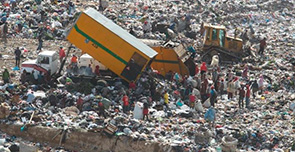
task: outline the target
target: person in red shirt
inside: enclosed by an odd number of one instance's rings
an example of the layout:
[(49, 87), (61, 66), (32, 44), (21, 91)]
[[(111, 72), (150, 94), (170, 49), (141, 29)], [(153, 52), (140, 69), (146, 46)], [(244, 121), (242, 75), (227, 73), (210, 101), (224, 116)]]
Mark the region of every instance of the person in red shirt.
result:
[(205, 62), (202, 62), (202, 64), (200, 68), (201, 72), (201, 76), (202, 75), (207, 72), (207, 67)]
[(246, 85), (246, 108), (249, 108), (250, 100), (250, 95), (251, 93), (249, 85)]
[(77, 100), (77, 107), (80, 111), (81, 112), (82, 111), (83, 103), (84, 102), (81, 96), (81, 94)]
[(129, 111), (129, 97), (125, 94), (123, 97), (122, 102), (123, 100), (123, 111), (124, 113), (128, 113)]
[(96, 65), (95, 69), (95, 73), (97, 76), (101, 76), (100, 75), (99, 65)]
[(63, 47), (60, 47), (59, 54), (60, 63), (62, 63), (63, 59), (66, 55), (65, 54), (65, 49), (64, 51)]
[(195, 104), (196, 96), (192, 94), (190, 94), (189, 97), (190, 104), (191, 108), (194, 108)]
[(149, 121), (148, 115), (149, 111), (148, 108), (148, 104), (146, 103), (144, 103), (143, 112), (143, 120), (145, 120), (145, 118)]
[(101, 116), (101, 115), (106, 119), (105, 109), (103, 103), (101, 101), (98, 103), (99, 111), (99, 116)]
[(134, 90), (135, 90), (136, 86), (137, 85), (133, 82), (135, 81), (131, 81), (129, 84), (129, 89)]
[(78, 63), (77, 65), (78, 59), (76, 55), (73, 55), (71, 59), (71, 65), (74, 73), (77, 73), (78, 71)]
[(73, 55), (71, 59), (71, 62), (72, 66), (76, 66), (78, 61), (78, 59), (76, 55)]

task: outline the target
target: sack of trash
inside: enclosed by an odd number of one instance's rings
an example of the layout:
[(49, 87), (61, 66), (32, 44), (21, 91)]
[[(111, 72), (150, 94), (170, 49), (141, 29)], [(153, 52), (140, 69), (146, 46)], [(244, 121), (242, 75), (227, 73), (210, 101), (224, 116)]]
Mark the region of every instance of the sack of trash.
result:
[(212, 132), (208, 129), (204, 127), (199, 127), (197, 130), (196, 134), (195, 135), (195, 143), (201, 145), (207, 144), (209, 143), (212, 136), (213, 136)]
[(72, 107), (68, 107), (64, 108), (64, 113), (68, 115), (74, 116), (78, 116), (78, 115), (80, 112), (78, 108), (74, 106), (70, 106)]
[(211, 106), (210, 99), (209, 97), (203, 104), (203, 107), (208, 108)]
[(204, 110), (203, 106), (201, 102), (202, 101), (198, 101), (195, 105), (195, 110), (199, 112), (203, 112)]
[(10, 115), (10, 111), (11, 107), (6, 103), (1, 103), (0, 108), (0, 119), (2, 119), (6, 118)]
[(138, 102), (136, 103), (135, 104), (135, 105), (133, 113), (133, 118), (138, 119), (143, 119), (143, 104), (139, 102)]
[(290, 102), (289, 108), (290, 110), (295, 111), (295, 102), (291, 103)]
[(238, 140), (236, 138), (229, 136), (224, 136), (222, 139), (222, 151), (227, 152), (236, 152), (237, 150)]
[(212, 58), (211, 65), (211, 67), (218, 67), (219, 62), (219, 58), (218, 55), (214, 55)]

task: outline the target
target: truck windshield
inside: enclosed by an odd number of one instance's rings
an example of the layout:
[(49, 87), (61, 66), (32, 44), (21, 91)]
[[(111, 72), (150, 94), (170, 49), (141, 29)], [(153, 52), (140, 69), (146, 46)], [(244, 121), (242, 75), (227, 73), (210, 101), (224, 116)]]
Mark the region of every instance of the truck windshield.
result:
[(224, 47), (225, 35), (224, 30), (220, 30), (219, 33), (220, 46), (223, 47)]
[(43, 56), (39, 56), (38, 61), (38, 63), (43, 64), (49, 64), (49, 57)]

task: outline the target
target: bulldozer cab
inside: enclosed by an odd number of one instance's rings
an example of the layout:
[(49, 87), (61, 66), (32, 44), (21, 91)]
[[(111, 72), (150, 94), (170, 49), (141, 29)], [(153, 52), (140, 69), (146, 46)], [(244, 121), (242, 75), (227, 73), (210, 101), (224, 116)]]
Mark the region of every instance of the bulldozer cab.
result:
[(210, 61), (212, 56), (215, 55), (219, 54), (219, 58), (220, 57), (225, 61), (239, 61), (241, 58), (243, 54), (243, 43), (242, 39), (234, 37), (227, 36), (226, 28), (223, 26), (214, 26), (209, 24), (205, 24), (203, 27), (203, 51), (201, 59), (204, 61), (208, 62)]
[(215, 26), (205, 25), (204, 28), (205, 28), (204, 37), (204, 42), (203, 42), (205, 46), (217, 46), (224, 47), (225, 41), (225, 27), (221, 26)]
[(208, 46), (214, 46), (222, 48), (228, 51), (234, 52), (237, 53), (242, 53), (242, 48), (243, 42), (242, 44), (242, 39), (238, 38), (231, 37), (226, 35), (226, 29), (224, 26), (220, 26), (204, 25), (205, 30), (204, 35), (204, 41), (203, 43), (205, 47)]

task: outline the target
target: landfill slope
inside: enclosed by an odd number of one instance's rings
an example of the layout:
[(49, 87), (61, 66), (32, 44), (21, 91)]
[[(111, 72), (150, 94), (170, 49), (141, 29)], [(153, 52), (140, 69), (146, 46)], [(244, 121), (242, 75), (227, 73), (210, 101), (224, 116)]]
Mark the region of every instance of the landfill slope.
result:
[[(144, 141), (136, 141), (131, 138), (127, 136), (115, 137), (111, 138), (101, 134), (88, 132), (84, 131), (73, 131), (67, 135), (66, 143), (61, 145), (63, 147), (69, 150), (74, 150), (92, 152), (96, 152), (98, 151), (103, 152), (110, 151), (118, 152), (122, 151), (137, 152), (164, 152), (165, 150), (158, 143), (154, 143), (148, 144)], [(7, 134), (16, 136), (21, 137), (24, 139), (29, 140), (33, 142), (43, 143), (47, 143), (52, 146), (56, 147), (60, 146), (59, 144), (61, 135), (56, 136), (56, 138), (52, 139), (60, 130), (52, 128), (44, 127), (30, 127), (24, 132), (20, 132), (21, 125), (11, 125), (1, 124), (0, 127), (2, 131), (7, 133)]]

